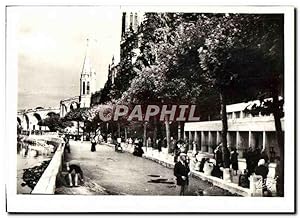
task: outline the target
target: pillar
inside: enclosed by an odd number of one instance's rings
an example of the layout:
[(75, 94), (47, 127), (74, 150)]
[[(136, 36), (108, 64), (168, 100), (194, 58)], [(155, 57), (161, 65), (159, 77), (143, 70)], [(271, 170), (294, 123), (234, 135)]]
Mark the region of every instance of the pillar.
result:
[(236, 131), (236, 148), (238, 149), (240, 145), (240, 132), (238, 131)]
[(182, 139), (181, 138), (181, 124), (179, 120), (178, 125), (178, 140)]
[(249, 132), (249, 147), (253, 147), (254, 149), (254, 143), (255, 143), (253, 134), (250, 130)]
[(265, 150), (266, 148), (266, 133), (267, 132), (263, 131), (263, 137), (262, 150)]
[(251, 142), (252, 144), (251, 139), (251, 133), (252, 135), (251, 131), (249, 131), (248, 136), (248, 146), (250, 149), (251, 146)]
[(221, 136), (219, 131), (217, 131), (216, 136), (217, 139), (216, 140), (217, 146), (221, 141)]
[(205, 143), (205, 136), (203, 131), (201, 131), (201, 151), (204, 152), (205, 152), (205, 145), (204, 147)]
[(197, 131), (195, 131), (195, 141), (197, 145), (196, 150), (199, 151), (200, 149), (200, 139), (199, 132)]
[(227, 144), (228, 148), (230, 148), (232, 143), (231, 140), (230, 134), (227, 130), (227, 136), (226, 134), (227, 140)]
[(189, 148), (188, 146), (189, 150), (192, 150), (192, 140), (193, 140), (192, 136), (192, 132), (190, 131), (189, 130), (188, 140), (188, 144)]
[(188, 135), (187, 131), (184, 131), (184, 141), (187, 141), (187, 133)]
[(208, 144), (207, 142), (208, 146), (208, 151), (209, 153), (213, 153), (212, 144), (212, 135), (210, 130), (208, 133)]
[(244, 149), (240, 146), (242, 146), (241, 135), (239, 131), (237, 131), (236, 134), (236, 148), (240, 158), (244, 156), (243, 155)]

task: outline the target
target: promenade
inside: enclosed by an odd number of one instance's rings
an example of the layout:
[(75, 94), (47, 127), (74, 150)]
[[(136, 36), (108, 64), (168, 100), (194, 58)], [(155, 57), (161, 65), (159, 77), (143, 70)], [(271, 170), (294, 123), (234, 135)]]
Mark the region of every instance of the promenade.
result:
[[(56, 194), (72, 194), (95, 195), (174, 195), (178, 195), (178, 191), (175, 178), (173, 174), (173, 170), (167, 167), (148, 159), (133, 156), (131, 153), (126, 152), (122, 153), (118, 153), (114, 151), (114, 148), (105, 144), (98, 144), (96, 147), (96, 152), (90, 152), (90, 142), (70, 141), (71, 150), (71, 154), (66, 154), (65, 161), (75, 160), (79, 162), (84, 174), (84, 184), (79, 187), (68, 187), (64, 185), (58, 186), (56, 189)], [(221, 196), (226, 195), (233, 195), (230, 193), (222, 189), (212, 185), (211, 183), (191, 176), (189, 188), (187, 195), (195, 196), (198, 195), (202, 195), (203, 191), (207, 195)]]

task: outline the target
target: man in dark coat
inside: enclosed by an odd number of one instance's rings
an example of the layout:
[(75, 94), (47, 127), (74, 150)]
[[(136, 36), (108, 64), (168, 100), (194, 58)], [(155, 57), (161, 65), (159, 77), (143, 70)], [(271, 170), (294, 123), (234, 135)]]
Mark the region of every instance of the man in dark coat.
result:
[(216, 164), (218, 167), (222, 167), (223, 165), (223, 157), (222, 148), (220, 144), (215, 150), (215, 154)]
[(185, 192), (187, 187), (189, 183), (189, 179), (188, 177), (190, 173), (190, 170), (186, 160), (186, 155), (185, 153), (181, 153), (179, 156), (179, 162), (176, 163), (174, 169), (174, 175), (176, 176), (177, 184), (180, 188), (179, 196), (180, 195), (185, 195)]

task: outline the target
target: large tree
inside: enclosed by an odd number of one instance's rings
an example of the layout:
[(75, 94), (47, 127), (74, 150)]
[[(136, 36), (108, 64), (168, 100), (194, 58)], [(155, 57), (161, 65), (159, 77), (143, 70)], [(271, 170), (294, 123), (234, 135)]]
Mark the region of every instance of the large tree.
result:
[(38, 125), (41, 126), (46, 126), (48, 127), (50, 131), (61, 131), (66, 128), (69, 127), (73, 126), (73, 123), (68, 121), (66, 121), (59, 117), (61, 116), (58, 114), (52, 113), (54, 114), (52, 114), (41, 120), (39, 120)]

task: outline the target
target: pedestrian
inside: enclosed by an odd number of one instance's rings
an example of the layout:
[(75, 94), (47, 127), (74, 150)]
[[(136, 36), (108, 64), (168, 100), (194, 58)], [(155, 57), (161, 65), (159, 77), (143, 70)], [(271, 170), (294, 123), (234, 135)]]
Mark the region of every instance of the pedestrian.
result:
[(147, 147), (152, 147), (152, 141), (150, 137), (149, 136), (146, 142), (147, 143)]
[(159, 138), (157, 144), (158, 148), (158, 152), (161, 152), (162, 150), (162, 140), (160, 139)]
[(95, 152), (96, 150), (96, 141), (93, 137), (91, 141), (91, 152)]
[(176, 141), (172, 136), (170, 139), (170, 153), (173, 153), (176, 148)]
[(71, 161), (66, 163), (66, 167), (68, 172), (68, 177), (69, 185), (71, 188), (74, 184), (75, 187), (79, 186), (79, 180), (82, 184), (83, 182), (83, 173), (80, 166), (79, 162), (78, 162), (74, 160)]
[(232, 168), (235, 172), (235, 175), (237, 175), (238, 167), (238, 155), (239, 155), (236, 148), (233, 148), (232, 152), (231, 150), (230, 159), (232, 167)]
[(264, 164), (266, 164), (264, 159), (260, 159), (258, 162), (258, 164), (256, 168), (255, 169), (255, 174), (258, 175), (262, 176), (262, 187), (263, 195), (266, 195), (268, 193), (268, 189), (266, 183), (267, 176), (269, 172), (269, 170), (267, 166)]
[(245, 156), (246, 162), (247, 176), (248, 174), (248, 178), (254, 171), (255, 165), (253, 168), (253, 159), (252, 161), (253, 157), (253, 151), (252, 147), (249, 147), (246, 151)]
[(225, 146), (227, 147), (223, 146), (223, 164), (224, 168), (230, 168), (230, 152), (227, 146)]
[(219, 167), (222, 167), (223, 165), (223, 159), (222, 154), (223, 156), (222, 151), (222, 144), (219, 144), (215, 150), (214, 152), (215, 154), (216, 165)]
[(260, 159), (264, 159), (267, 164), (269, 162), (269, 158), (266, 150), (264, 148), (262, 151), (261, 149), (260, 155)]
[(180, 148), (179, 146), (181, 145), (177, 143), (175, 144), (174, 153), (174, 163), (177, 163), (178, 162), (178, 158), (180, 154), (181, 153)]
[(188, 164), (186, 160), (187, 156), (185, 153), (181, 153), (179, 156), (179, 162), (176, 163), (174, 169), (174, 174), (176, 177), (178, 187), (180, 188), (179, 195), (185, 195), (185, 193), (189, 183), (189, 179), (190, 171)]
[(141, 148), (143, 147), (138, 144), (140, 143), (136, 143), (134, 147), (133, 155), (135, 156), (142, 157), (142, 156), (144, 153), (143, 149)]
[(69, 153), (70, 153), (70, 147), (69, 138), (66, 134), (63, 139), (64, 139), (65, 146), (65, 150)]

